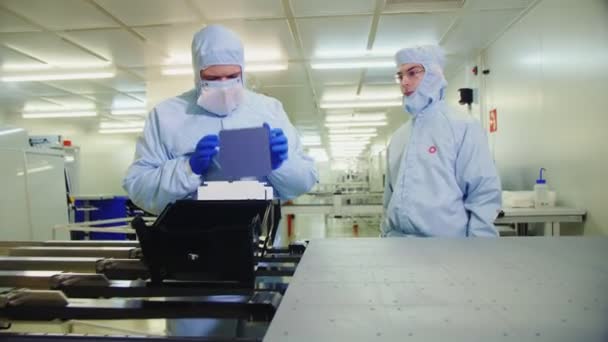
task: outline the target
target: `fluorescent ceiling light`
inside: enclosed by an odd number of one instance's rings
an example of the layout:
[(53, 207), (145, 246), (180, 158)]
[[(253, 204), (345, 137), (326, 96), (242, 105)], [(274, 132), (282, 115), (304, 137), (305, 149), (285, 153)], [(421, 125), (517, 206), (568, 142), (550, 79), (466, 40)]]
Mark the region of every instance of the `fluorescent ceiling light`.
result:
[(330, 141), (331, 148), (332, 147), (361, 147), (366, 146), (370, 144), (370, 140), (352, 140), (348, 141)]
[(3, 64), (2, 66), (2, 70), (11, 71), (31, 71), (42, 70), (51, 69), (52, 67), (51, 65), (47, 64), (37, 63), (39, 64), (30, 63), (32, 64)]
[(343, 122), (331, 123), (327, 123), (324, 125), (328, 128), (334, 128), (355, 127), (378, 127), (387, 125), (387, 121), (378, 121), (376, 122)]
[[(253, 63), (251, 64), (246, 64), (245, 69), (245, 73), (252, 72), (259, 72), (280, 71), (289, 69), (287, 63)], [(161, 74), (166, 76), (185, 75), (193, 75), (193, 68), (190, 66), (178, 66), (176, 67), (169, 67), (161, 69)]]
[(366, 147), (364, 146), (342, 147), (336, 147), (332, 146), (331, 149), (332, 153), (339, 152), (349, 153), (353, 153), (360, 152), (366, 150)]
[(339, 139), (344, 139), (351, 138), (349, 139), (366, 138), (371, 138), (377, 136), (377, 134), (375, 133), (363, 133), (343, 134), (331, 134), (330, 132), (329, 136), (330, 140)]
[(95, 111), (95, 104), (85, 104), (62, 106), (58, 105), (38, 104), (26, 103), (24, 109), (23, 107), (22, 112), (28, 113), (49, 112), (62, 112), (85, 111)]
[(246, 47), (244, 53), (245, 63), (252, 62), (277, 61), (284, 58), (282, 53), (280, 49), (272, 48), (256, 48)]
[(104, 134), (111, 134), (130, 133), (139, 133), (143, 131), (143, 128), (109, 128), (107, 129), (101, 129), (100, 128), (99, 133)]
[(111, 78), (115, 76), (114, 72), (102, 71), (104, 72), (96, 72), (74, 73), (63, 73), (41, 74), (22, 75), (4, 76), (0, 77), (0, 81), (5, 82), (16, 82), (39, 81), (66, 80), (89, 79), (96, 79)]
[(344, 154), (359, 154), (366, 150), (364, 149), (331, 149), (331, 151), (332, 155), (339, 154), (343, 155)]
[(374, 127), (370, 127), (372, 128), (350, 128), (346, 129), (336, 128), (330, 128), (329, 130), (329, 134), (331, 135), (346, 134), (360, 134), (373, 133), (377, 133), (377, 129)]
[(11, 71), (34, 71), (54, 69), (64, 69), (63, 71), (78, 69), (91, 68), (106, 68), (111, 66), (113, 64), (110, 62), (98, 62), (96, 63), (81, 63), (59, 64), (28, 63), (13, 63), (3, 64), (1, 67), (2, 70)]
[(344, 142), (340, 142), (342, 143), (331, 143), (330, 147), (334, 150), (343, 149), (347, 150), (350, 149), (365, 149), (368, 145), (368, 143), (363, 144), (359, 144)]
[(369, 57), (393, 57), (395, 53), (398, 49), (392, 50), (323, 50), (315, 52), (315, 57), (320, 58), (346, 58)]
[(365, 149), (368, 147), (365, 145), (333, 145), (332, 143), (331, 147), (332, 151), (360, 151)]
[(341, 115), (330, 115), (326, 116), (326, 122), (354, 122), (377, 121), (382, 121), (386, 120), (386, 114), (382, 113), (377, 113), (373, 114), (363, 114)]
[(161, 70), (161, 74), (166, 76), (183, 75), (190, 75), (194, 73), (192, 68), (190, 67), (174, 67), (170, 68), (165, 68)]
[(92, 117), (97, 116), (97, 112), (93, 111), (75, 111), (73, 112), (66, 111), (62, 112), (41, 112), (23, 113), (22, 116), (24, 119), (45, 118), (50, 118), (71, 117)]
[(351, 167), (356, 167), (356, 163), (359, 158), (359, 156), (337, 156), (332, 155), (331, 157), (332, 163), (346, 163)]
[(363, 60), (359, 61), (355, 60), (346, 60), (342, 61), (311, 62), (311, 68), (316, 70), (337, 69), (346, 69), (369, 68), (396, 68), (395, 62), (392, 60)]
[(355, 151), (346, 151), (340, 150), (336, 151), (332, 150), (331, 153), (332, 156), (358, 156), (364, 153), (364, 151), (363, 150)]
[(343, 147), (339, 148), (331, 147), (332, 154), (333, 153), (359, 153), (365, 150), (367, 149), (364, 147), (353, 147), (349, 148), (347, 147)]
[(14, 129), (0, 130), (0, 136), (2, 135), (6, 135), (20, 132), (24, 132), (24, 129), (20, 128), (12, 128)]
[(335, 171), (345, 171), (349, 169), (349, 165), (347, 163), (343, 162), (333, 162), (335, 163), (331, 163), (331, 169)]
[(402, 105), (402, 101), (353, 101), (351, 102), (324, 103), (321, 103), (320, 107), (323, 109), (342, 108), (372, 108), (379, 107), (377, 108), (384, 107), (398, 107)]
[(331, 153), (332, 159), (343, 158), (359, 158), (363, 155), (360, 153), (356, 154), (332, 154)]
[[(280, 49), (266, 48), (254, 48), (247, 46), (244, 51), (245, 63), (279, 61), (284, 59)], [(164, 65), (188, 65), (192, 62), (192, 58), (190, 53), (181, 53), (170, 53), (170, 57), (164, 60)]]
[(336, 141), (356, 141), (358, 140), (367, 141), (374, 137), (376, 137), (376, 134), (354, 134), (352, 135), (329, 135), (329, 140), (333, 142)]
[(331, 154), (333, 158), (338, 157), (345, 157), (343, 158), (352, 157), (357, 157), (361, 156), (362, 153), (333, 153)]
[(283, 71), (288, 69), (288, 65), (286, 63), (284, 64), (277, 63), (273, 64), (263, 64), (259, 63), (261, 64), (246, 64), (245, 67), (245, 72), (257, 72), (278, 71)]
[(116, 116), (125, 115), (138, 115), (147, 114), (147, 112), (145, 108), (125, 108), (123, 109), (112, 109), (111, 111), (111, 115), (118, 115)]
[(142, 128), (146, 125), (144, 121), (101, 121), (99, 127), (102, 129), (123, 128)]
[(364, 139), (361, 139), (357, 140), (341, 141), (331, 140), (330, 142), (332, 146), (348, 145), (350, 146), (355, 145), (359, 146), (360, 145), (367, 145), (371, 142), (368, 140)]
[(319, 162), (324, 162), (328, 161), (328, 156), (324, 148), (313, 148), (308, 151), (308, 155), (316, 161)]
[[(404, 96), (397, 91), (391, 91), (387, 93), (379, 93), (363, 95), (339, 94), (329, 94), (322, 97), (322, 102), (340, 102), (363, 101), (401, 101)], [(335, 114), (340, 114), (339, 112)]]
[(302, 135), (301, 138), (301, 143), (305, 146), (317, 146), (321, 145), (321, 138), (319, 135), (315, 134), (312, 134), (308, 135)]

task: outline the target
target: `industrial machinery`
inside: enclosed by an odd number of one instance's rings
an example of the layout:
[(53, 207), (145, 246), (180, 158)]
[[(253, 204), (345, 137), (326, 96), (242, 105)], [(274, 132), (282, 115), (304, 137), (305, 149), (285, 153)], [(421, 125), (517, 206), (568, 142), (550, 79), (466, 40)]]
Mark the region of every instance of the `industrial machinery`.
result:
[[(185, 200), (169, 205), (153, 224), (149, 225), (142, 219), (133, 219), (132, 224), (137, 233), (139, 241), (61, 241), (14, 243), (3, 243), (9, 255), (0, 259), (0, 317), (7, 329), (13, 321), (40, 321), (80, 319), (205, 318), (228, 318), (266, 322), (271, 320), (287, 287), (284, 277), (292, 276), (303, 251), (300, 246), (284, 249), (273, 248), (272, 244), (280, 216), (280, 205), (269, 200), (202, 201)], [(10, 336), (15, 339), (24, 338), (23, 334)]]

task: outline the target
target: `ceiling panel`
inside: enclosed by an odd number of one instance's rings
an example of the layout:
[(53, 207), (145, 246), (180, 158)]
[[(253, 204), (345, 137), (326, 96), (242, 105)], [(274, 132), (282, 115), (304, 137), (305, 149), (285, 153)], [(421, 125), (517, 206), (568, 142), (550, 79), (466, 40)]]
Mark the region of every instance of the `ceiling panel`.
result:
[(139, 107), (145, 106), (146, 104), (145, 102), (134, 98), (133, 97), (121, 94), (116, 94), (112, 99), (111, 104), (113, 108), (117, 108), (126, 107), (126, 108)]
[(279, 60), (299, 58), (296, 46), (292, 38), (287, 20), (280, 19), (274, 20), (250, 21), (233, 21), (222, 23), (228, 28), (235, 32), (243, 42), (245, 50), (245, 58), (249, 61), (258, 61)]
[(213, 21), (214, 20), (250, 18), (284, 17), (283, 7), (280, 0), (225, 0), (221, 1), (213, 0), (194, 0), (193, 2), (199, 9), (205, 19)]
[(312, 97), (312, 93), (309, 87), (305, 86), (299, 87), (265, 87), (261, 89), (261, 92), (277, 99), (282, 102), (284, 108), (287, 113), (311, 113), (315, 112), (315, 108)]
[(356, 96), (357, 87), (356, 83), (355, 85), (341, 86), (327, 86), (323, 88), (321, 92), (318, 94), (320, 98), (321, 102), (330, 101), (342, 101), (347, 100), (352, 97)]
[(118, 27), (118, 24), (86, 1), (78, 0), (53, 0), (53, 4), (49, 5), (49, 0), (3, 0), (2, 4), (36, 23), (53, 30), (105, 27)]
[(125, 30), (119, 29), (109, 29), (107, 30), (99, 30), (70, 32), (66, 35), (71, 39), (94, 52), (107, 58), (117, 65), (129, 67), (141, 66), (150, 64), (157, 65), (163, 62), (167, 57), (158, 49), (144, 43), (134, 35)]
[(6, 11), (0, 10), (0, 32), (4, 33), (9, 32), (19, 32), (38, 31), (38, 29), (30, 24), (26, 22), (21, 19), (14, 16)]
[[(241, 37), (245, 46), (245, 53), (247, 61), (291, 61), (286, 71), (247, 74), (259, 90), (282, 101), (286, 111), (296, 126), (323, 130), (323, 117), (318, 119), (305, 71), (307, 57), (318, 61), (336, 52), (335, 59), (366, 51), (375, 0), (289, 0), (295, 16), (305, 55), (300, 55), (284, 15), (283, 0), (24, 0), (0, 0), (3, 5), (52, 30), (69, 30), (65, 33), (70, 40), (120, 65), (116, 77), (111, 79), (63, 81), (0, 84), (0, 110), (21, 108), (24, 102), (49, 106), (45, 98), (68, 105), (94, 103), (99, 108), (146, 106), (146, 81), (159, 80), (160, 65), (190, 63), (191, 36), (207, 23), (220, 22)], [(467, 0), (463, 11), (423, 12), (403, 14), (382, 14), (372, 50), (391, 59), (395, 51), (404, 46), (438, 42), (460, 13), (464, 16), (445, 37), (443, 45), (448, 52), (446, 74), (459, 69), (466, 57), (473, 55), (507, 25), (531, 0)], [(2, 46), (4, 44), (51, 63), (69, 65), (84, 63), (92, 64), (101, 62), (98, 58), (48, 32), (14, 32), (36, 30), (35, 26), (0, 9), (0, 63), (23, 64), (39, 62)], [(355, 96), (362, 69), (337, 70), (312, 70), (312, 82), (319, 99)], [(399, 96), (399, 90), (393, 79), (394, 68), (366, 70), (361, 96)], [(380, 139), (387, 137), (409, 117), (399, 108), (388, 108), (389, 125), (379, 129)], [(111, 16), (133, 27), (146, 41), (117, 26)], [(92, 6), (93, 1), (110, 12), (110, 16)]]
[(22, 107), (18, 109), (19, 112), (24, 111), (44, 111), (63, 110), (66, 108), (54, 102), (46, 100), (43, 98), (29, 98), (24, 103)]
[(91, 81), (105, 88), (111, 88), (117, 91), (124, 92), (138, 92), (145, 91), (146, 89), (145, 81), (140, 78), (123, 71), (118, 71), (115, 77), (110, 79), (101, 79)]
[(295, 16), (320, 16), (333, 15), (356, 14), (373, 14), (374, 10), (375, 2), (374, 0), (334, 0), (330, 1), (324, 0), (290, 0), (293, 11)]
[(373, 50), (384, 52), (391, 56), (401, 48), (409, 46), (425, 44), (437, 44), (442, 36), (457, 16), (453, 13), (438, 12), (436, 13), (414, 14), (386, 15), (382, 15), (379, 22), (377, 35), (374, 43)]
[[(289, 63), (287, 70), (283, 71), (262, 72), (251, 74), (248, 76), (253, 78), (263, 86), (266, 85), (285, 86), (286, 85), (304, 85), (308, 84), (307, 82), (305, 68), (302, 63)], [(246, 66), (244, 70), (247, 70)]]
[(175, 57), (179, 60), (175, 61), (167, 60), (165, 64), (177, 64), (182, 61), (187, 63), (191, 60), (190, 55), (191, 45), (193, 34), (205, 26), (200, 24), (175, 24), (173, 25), (166, 25), (150, 27), (136, 28), (136, 31), (144, 36), (150, 42), (155, 44), (163, 49), (163, 53), (170, 57)]
[(113, 101), (114, 97), (118, 95), (117, 93), (96, 93), (94, 94), (86, 95), (82, 95), (86, 98), (96, 103), (98, 108), (107, 109), (107, 108), (111, 108)]
[(521, 9), (525, 8), (531, 4), (534, 0), (467, 0), (465, 3), (464, 8), (476, 10), (515, 9)]
[(79, 94), (106, 93), (112, 93), (115, 91), (113, 89), (100, 85), (96, 83), (91, 80), (71, 80), (69, 81), (49, 81), (44, 83), (52, 86), (72, 93)]
[(186, 0), (173, 0), (169, 1), (165, 0), (96, 0), (96, 2), (113, 15), (126, 24), (130, 26), (137, 25), (152, 25), (195, 21), (200, 19), (197, 14), (188, 4)]
[(0, 83), (0, 113), (3, 111), (10, 112), (15, 111), (21, 108), (26, 100), (29, 96), (27, 93), (25, 93), (14, 86), (14, 84), (4, 83)]
[(495, 11), (466, 12), (451, 32), (449, 32), (443, 45), (447, 53), (467, 56), (473, 56), (500, 33), (513, 20), (518, 16), (521, 11), (520, 9), (511, 9), (513, 10)]
[[(223, 25), (237, 34), (243, 42), (245, 50), (245, 57), (249, 61), (285, 60), (291, 58), (298, 58), (297, 49), (291, 37), (287, 21), (282, 19), (274, 20), (252, 21), (233, 20), (223, 23)], [(148, 40), (158, 45), (169, 58), (165, 58), (164, 64), (179, 64), (190, 63), (191, 57), (191, 43), (193, 35), (205, 26), (196, 24), (177, 25), (137, 28), (138, 32), (145, 36)]]
[(44, 64), (38, 61), (28, 57), (18, 52), (12, 50), (3, 46), (0, 46), (0, 64), (4, 65), (7, 64), (13, 64), (26, 65), (39, 66)]
[(0, 108), (0, 124), (5, 123), (3, 120), (8, 119), (16, 115), (20, 112), (24, 105), (26, 99), (22, 98), (10, 98), (0, 94), (0, 99), (2, 102), (2, 108)]
[(70, 94), (66, 92), (43, 83), (37, 82), (19, 82), (17, 83), (13, 83), (13, 87), (18, 90), (28, 94), (35, 97), (44, 96), (64, 96)]
[(147, 102), (147, 98), (145, 90), (144, 92), (130, 92), (126, 95), (130, 95), (129, 96), (137, 99), (143, 104), (145, 104)]
[(313, 82), (321, 86), (326, 85), (349, 85), (358, 84), (361, 75), (362, 69), (346, 69), (344, 70), (312, 70), (312, 74)]
[(147, 68), (145, 67), (136, 67), (132, 68), (128, 68), (128, 74), (135, 79), (138, 77), (138, 78), (143, 80), (147, 79)]
[(100, 59), (82, 50), (50, 33), (37, 32), (35, 33), (18, 33), (7, 35), (0, 35), (0, 42), (9, 46), (17, 49), (35, 57), (43, 60), (51, 64), (71, 65), (86, 64), (93, 64), (102, 62)]
[(400, 99), (402, 95), (398, 84), (394, 83), (392, 84), (380, 85), (374, 84), (376, 85), (371, 85), (367, 84), (363, 86), (360, 95), (363, 97), (376, 97), (380, 98), (380, 97), (392, 100)]
[(314, 112), (294, 112), (288, 113), (291, 121), (294, 126), (297, 126), (297, 129), (302, 135), (302, 131), (308, 131), (313, 130), (320, 131), (322, 124), (322, 119)]
[(394, 76), (396, 72), (396, 66), (391, 68), (379, 68), (367, 69), (365, 80), (365, 83), (375, 83), (396, 84), (394, 80)]
[(51, 102), (56, 103), (63, 106), (67, 108), (96, 108), (96, 103), (87, 98), (70, 95), (66, 96), (54, 96), (52, 97), (48, 96), (41, 99), (46, 100)]
[(318, 133), (322, 130), (323, 124), (322, 120), (321, 120), (313, 114), (307, 115), (303, 113), (299, 113), (295, 118), (290, 118), (292, 121), (292, 123), (296, 129), (300, 134), (309, 133)]
[(297, 19), (297, 24), (299, 28), (306, 57), (311, 57), (322, 53), (338, 51), (365, 51), (367, 47), (367, 42), (372, 19), (371, 16), (359, 17), (323, 18)]

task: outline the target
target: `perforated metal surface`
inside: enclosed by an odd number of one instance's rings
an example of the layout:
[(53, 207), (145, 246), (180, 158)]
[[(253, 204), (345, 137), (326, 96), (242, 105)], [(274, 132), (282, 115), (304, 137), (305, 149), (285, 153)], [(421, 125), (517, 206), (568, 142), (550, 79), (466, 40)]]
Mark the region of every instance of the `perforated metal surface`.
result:
[(608, 341), (608, 238), (563, 238), (439, 239), (330, 239), (313, 241), (308, 248), (266, 335), (265, 341), (514, 341)]

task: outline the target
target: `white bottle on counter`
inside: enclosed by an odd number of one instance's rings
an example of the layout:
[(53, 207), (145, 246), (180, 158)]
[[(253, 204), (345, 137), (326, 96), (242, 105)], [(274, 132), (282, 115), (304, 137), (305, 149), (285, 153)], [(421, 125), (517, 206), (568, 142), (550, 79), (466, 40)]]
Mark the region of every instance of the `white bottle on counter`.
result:
[(534, 204), (536, 208), (549, 207), (549, 192), (548, 185), (545, 178), (543, 180), (543, 171), (546, 171), (546, 169), (542, 168), (540, 170), (539, 177), (536, 181), (534, 188)]

